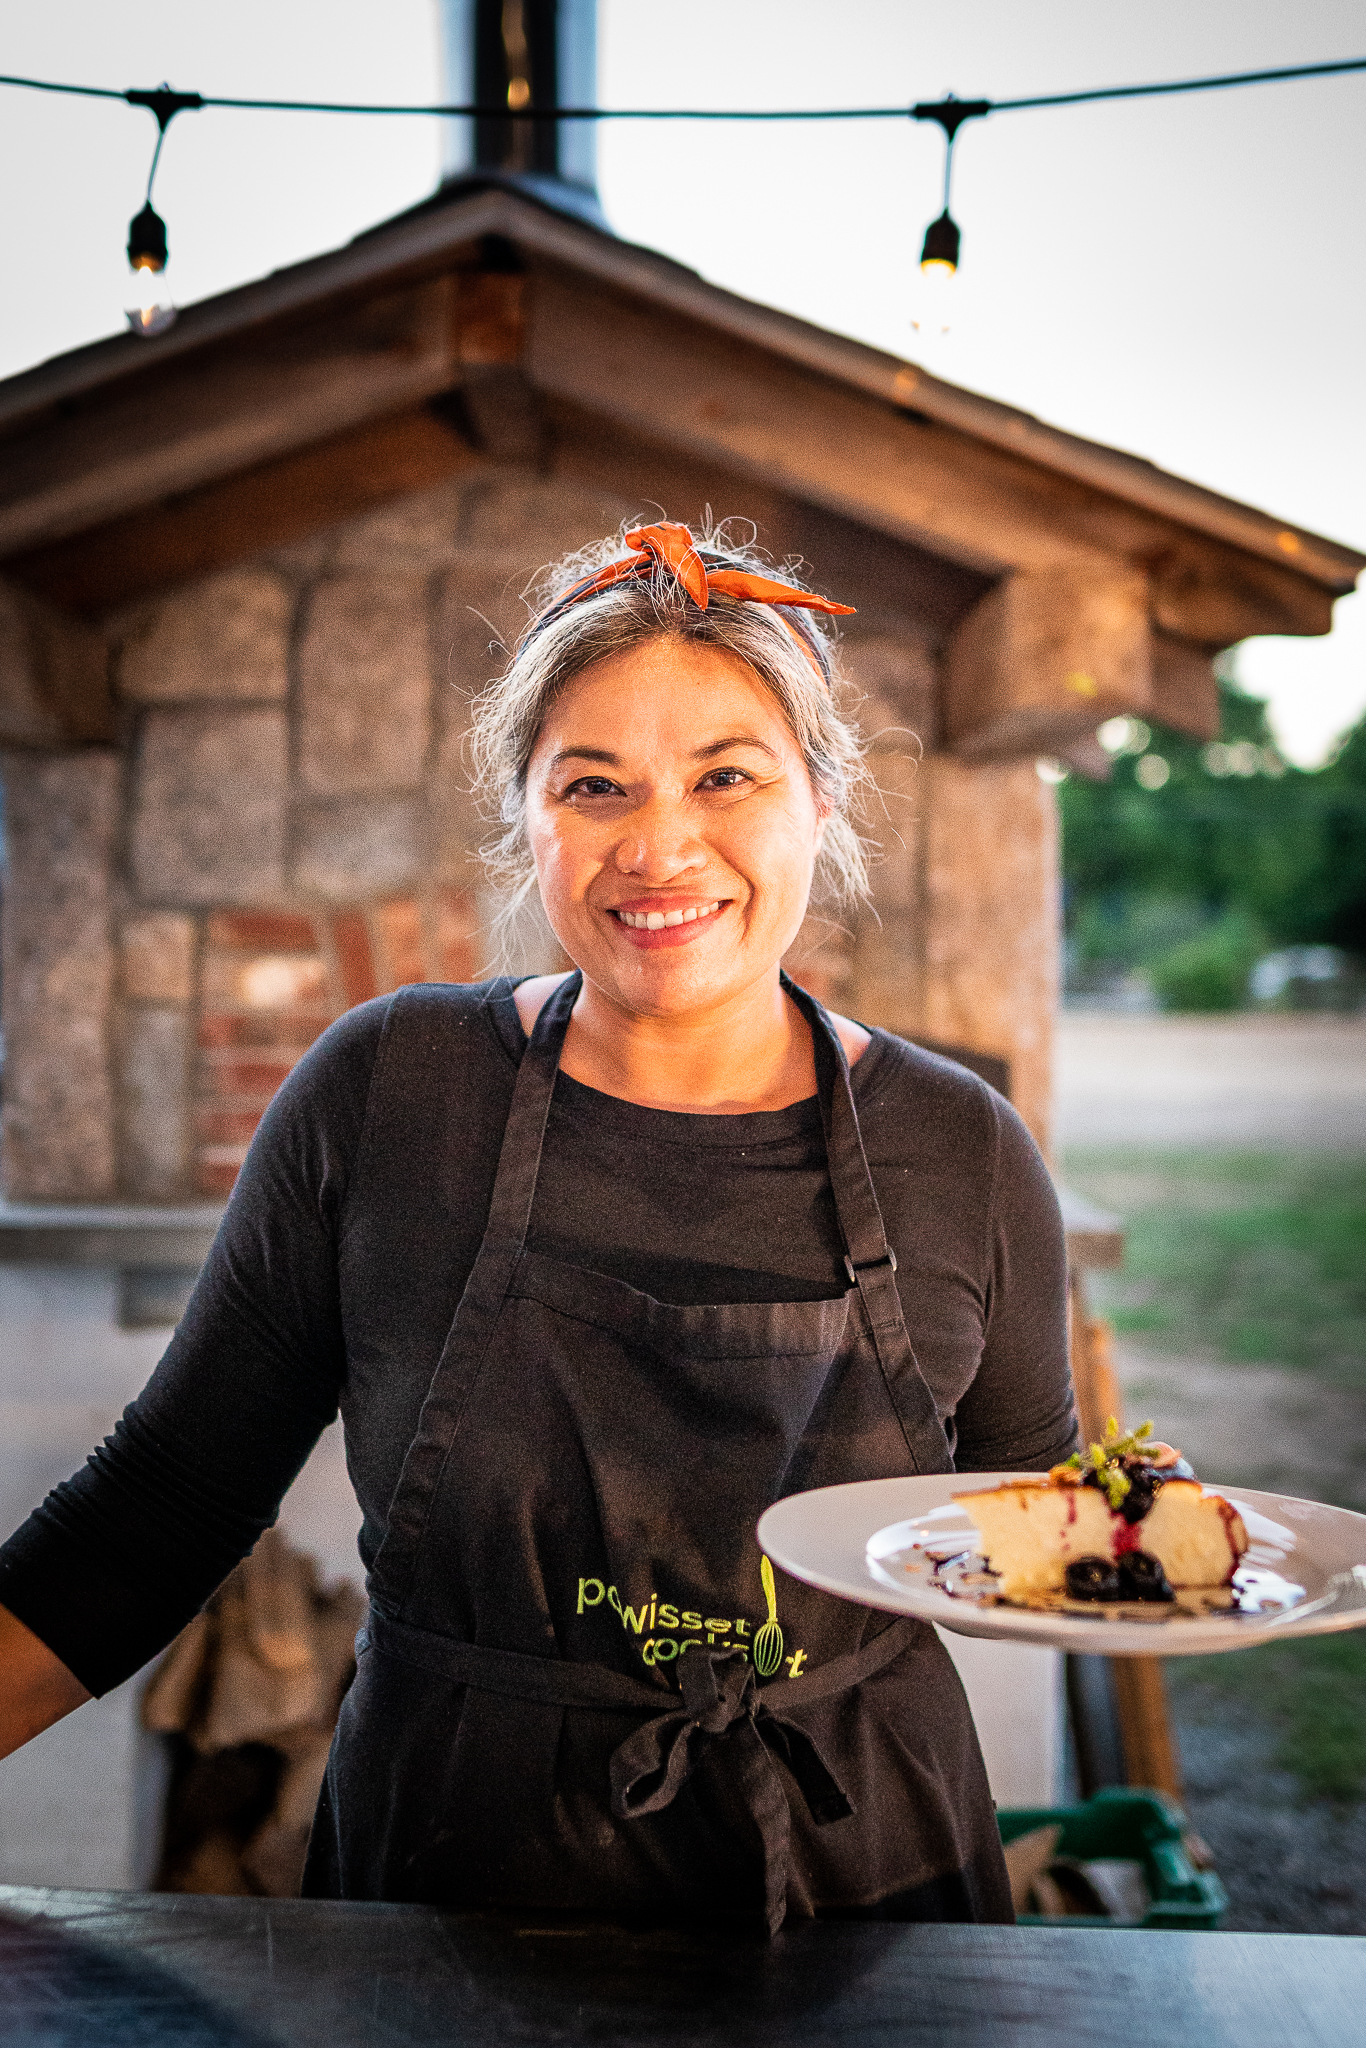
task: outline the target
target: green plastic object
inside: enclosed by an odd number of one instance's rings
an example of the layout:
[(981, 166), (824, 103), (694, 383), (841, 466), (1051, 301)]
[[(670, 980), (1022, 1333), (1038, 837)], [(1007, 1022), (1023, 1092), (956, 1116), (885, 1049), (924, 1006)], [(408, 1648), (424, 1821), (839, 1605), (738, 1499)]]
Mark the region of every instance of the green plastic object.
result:
[(1137, 1926), (1150, 1929), (1216, 1930), (1228, 1904), (1226, 1891), (1215, 1873), (1196, 1869), (1183, 1844), (1188, 1825), (1181, 1807), (1159, 1791), (1109, 1787), (1077, 1806), (999, 1810), (997, 1818), (1004, 1843), (1048, 1824), (1063, 1828), (1055, 1854), (1083, 1862), (1108, 1858), (1141, 1863), (1151, 1902), (1142, 1920), (1122, 1922), (1097, 1916), (1069, 1916), (1064, 1920), (1021, 1914), (1017, 1924), (1077, 1927)]

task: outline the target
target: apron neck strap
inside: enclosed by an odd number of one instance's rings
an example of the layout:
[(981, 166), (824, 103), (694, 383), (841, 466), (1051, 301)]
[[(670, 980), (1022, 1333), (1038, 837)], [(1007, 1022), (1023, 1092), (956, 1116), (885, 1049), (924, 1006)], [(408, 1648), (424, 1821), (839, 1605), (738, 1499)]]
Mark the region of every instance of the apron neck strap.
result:
[(575, 968), (563, 979), (540, 1010), (522, 1056), (503, 1139), (486, 1232), (486, 1242), (503, 1250), (521, 1251), (526, 1241), (539, 1172), (546, 1126), (565, 1037), (575, 1003), (582, 988), (582, 973)]
[(895, 1270), (895, 1256), (888, 1245), (883, 1220), (867, 1162), (854, 1101), (848, 1060), (838, 1033), (821, 1004), (783, 972), (782, 988), (802, 1013), (812, 1028), (819, 1101), (825, 1134), (830, 1180), (846, 1251), (846, 1262), (852, 1282), (858, 1269), (886, 1262)]
[(934, 1398), (911, 1347), (895, 1278), (897, 1259), (889, 1243), (865, 1151), (853, 1095), (848, 1061), (837, 1032), (821, 1004), (783, 974), (782, 986), (812, 1026), (819, 1098), (824, 1125), (830, 1181), (846, 1249), (845, 1262), (850, 1282), (858, 1290), (888, 1393), (902, 1429), (913, 1472), (932, 1473), (953, 1470), (952, 1452)]

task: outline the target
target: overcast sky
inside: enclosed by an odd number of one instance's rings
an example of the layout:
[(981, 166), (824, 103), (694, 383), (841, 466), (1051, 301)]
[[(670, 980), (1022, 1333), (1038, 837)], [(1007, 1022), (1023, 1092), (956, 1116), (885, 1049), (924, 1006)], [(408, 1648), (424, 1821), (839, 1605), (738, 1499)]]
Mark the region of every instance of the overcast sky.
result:
[[(910, 327), (920, 234), (939, 206), (940, 133), (908, 122), (769, 128), (623, 125), (601, 131), (601, 192), (612, 225), (732, 288), (919, 361), (953, 379), (1324, 533), (1366, 549), (1366, 268), (1359, 253), (1366, 182), (1366, 74), (1143, 103), (998, 115), (962, 131), (953, 200), (965, 240), (951, 333), (931, 348)], [(685, 9), (601, 0), (600, 101), (607, 104), (859, 104), (1032, 93), (1366, 55), (1366, 9), (1352, 0), (960, 0), (695, 0)], [(426, 98), (438, 91), (433, 0), (236, 0), (230, 9), (174, 0), (4, 0), (3, 70), (118, 87), (168, 80), (180, 89), (289, 97)], [(185, 304), (341, 242), (425, 194), (438, 174), (436, 125), (419, 121), (207, 112), (182, 116), (171, 129), (155, 198), (171, 232), (173, 292)], [(140, 110), (0, 89), (1, 240), (8, 291), (0, 376), (118, 328), (127, 296), (123, 243), (145, 181), (155, 124)], [(1366, 705), (1366, 595), (1342, 602), (1330, 639), (1249, 642), (1239, 661), (1295, 757), (1313, 761)]]

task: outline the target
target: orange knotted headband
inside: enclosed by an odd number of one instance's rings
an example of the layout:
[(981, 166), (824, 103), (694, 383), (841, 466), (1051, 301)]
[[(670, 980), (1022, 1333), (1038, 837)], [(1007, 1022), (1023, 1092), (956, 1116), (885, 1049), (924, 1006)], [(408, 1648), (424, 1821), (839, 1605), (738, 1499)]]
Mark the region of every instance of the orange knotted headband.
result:
[[(536, 622), (535, 631), (569, 607), (623, 581), (647, 580), (658, 567), (666, 569), (700, 609), (707, 609), (711, 593), (741, 600), (837, 615), (854, 613), (855, 608), (745, 570), (710, 567), (703, 561), (687, 525), (665, 522), (627, 531), (623, 543), (632, 552), (568, 589)], [(797, 635), (805, 651), (809, 651), (805, 635)]]

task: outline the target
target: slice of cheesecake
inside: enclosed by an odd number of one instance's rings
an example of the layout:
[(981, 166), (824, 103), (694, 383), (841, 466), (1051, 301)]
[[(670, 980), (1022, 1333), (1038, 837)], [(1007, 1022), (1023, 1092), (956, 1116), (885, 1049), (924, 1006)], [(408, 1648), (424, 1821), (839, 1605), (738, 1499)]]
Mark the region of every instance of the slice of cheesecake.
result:
[(981, 1535), (981, 1550), (989, 1569), (1000, 1576), (1002, 1597), (1025, 1602), (1034, 1594), (1063, 1592), (1067, 1565), (1089, 1556), (1111, 1556), (1112, 1514), (1103, 1494), (1076, 1484), (1055, 1484), (1047, 1478), (1011, 1482), (995, 1490), (955, 1496), (972, 1516)]
[(1151, 1441), (1151, 1423), (1123, 1436), (1112, 1421), (1104, 1441), (1041, 1478), (1030, 1476), (987, 1491), (955, 1495), (976, 1522), (987, 1567), (999, 1576), (1001, 1598), (1019, 1603), (1062, 1594), (1089, 1600), (1169, 1600), (1180, 1592), (1227, 1587), (1249, 1543), (1245, 1527), (1232, 1503), (1206, 1492), (1174, 1449)]
[(1173, 1589), (1217, 1587), (1228, 1584), (1249, 1544), (1245, 1525), (1233, 1504), (1217, 1494), (1207, 1494), (1198, 1481), (1174, 1478), (1161, 1485), (1149, 1513), (1132, 1528), (1139, 1533), (1142, 1549), (1159, 1560)]

